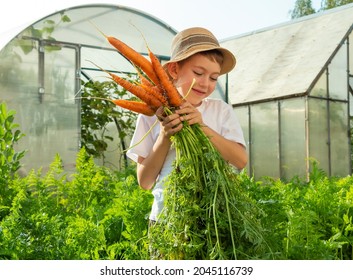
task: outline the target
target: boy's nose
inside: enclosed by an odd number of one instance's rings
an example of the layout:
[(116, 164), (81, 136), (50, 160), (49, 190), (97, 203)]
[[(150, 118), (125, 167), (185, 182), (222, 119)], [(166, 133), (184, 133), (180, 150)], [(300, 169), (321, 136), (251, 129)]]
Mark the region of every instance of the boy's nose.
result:
[(208, 81), (207, 77), (201, 77), (199, 80), (199, 85), (205, 87), (209, 86), (208, 85)]

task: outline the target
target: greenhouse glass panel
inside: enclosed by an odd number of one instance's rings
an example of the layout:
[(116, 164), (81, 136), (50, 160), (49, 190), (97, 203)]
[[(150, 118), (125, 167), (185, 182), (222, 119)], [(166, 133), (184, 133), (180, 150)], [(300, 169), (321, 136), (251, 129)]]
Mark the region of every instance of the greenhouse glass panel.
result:
[(348, 126), (348, 112), (347, 103), (341, 102), (330, 102), (330, 119), (331, 159), (331, 176), (346, 176), (350, 171), (350, 152), (348, 134), (347, 128)]
[(85, 47), (81, 49), (81, 71), (87, 76), (91, 79), (98, 81), (102, 81), (107, 80), (108, 74), (101, 71), (100, 68), (109, 71), (118, 73), (119, 75), (125, 73), (136, 73), (135, 69), (131, 63), (116, 51), (109, 51)]
[(31, 105), (33, 111), (28, 113), (30, 123), (23, 125), (29, 129), (24, 140), (28, 141), (25, 146), (30, 147), (28, 153), (31, 168), (38, 168), (43, 167), (44, 169), (48, 167), (44, 163), (48, 164), (54, 160), (56, 154), (60, 155), (66, 170), (73, 169), (78, 148), (79, 118), (78, 107), (79, 101), (75, 100), (75, 70), (76, 52), (72, 49), (63, 48), (59, 51), (49, 52), (45, 51), (44, 56), (44, 87), (36, 97)]
[(267, 103), (257, 104), (251, 106), (251, 127), (250, 131), (251, 139), (251, 160), (252, 168), (251, 172), (258, 178), (262, 176), (280, 177), (279, 166), (279, 156), (278, 133), (278, 106), (276, 102), (269, 102)]
[(311, 91), (310, 94), (312, 96), (322, 97), (326, 98), (328, 94), (327, 87), (327, 72), (325, 71), (320, 77)]
[(246, 141), (247, 144), (249, 141), (249, 117), (248, 106), (240, 106), (242, 107), (238, 107), (234, 108), (236, 114), (243, 131), (245, 141)]
[(38, 112), (39, 95), (38, 86), (38, 45), (36, 41), (26, 40), (19, 40), (10, 42), (0, 53), (0, 86), (1, 100), (6, 102), (8, 109), (15, 110), (16, 112), (14, 123), (19, 124), (19, 130), (26, 135), (20, 140), (16, 146), (17, 151), (27, 150), (25, 157), (20, 161), (24, 168), (20, 171), (26, 174), (26, 167), (38, 158), (42, 151), (37, 151), (32, 158), (30, 156), (33, 151), (33, 144), (35, 143), (37, 130), (34, 126), (34, 119), (37, 120)]
[(281, 133), (280, 131), (281, 142), (281, 178), (290, 179), (295, 176), (301, 176), (306, 174), (306, 157), (307, 159), (306, 150), (305, 123), (305, 101), (304, 97), (299, 99), (294, 99), (281, 101), (280, 113)]
[(309, 110), (308, 114), (309, 122), (309, 157), (316, 160), (319, 164), (319, 168), (323, 169), (325, 172), (329, 173), (329, 149), (328, 142), (329, 144), (328, 133), (328, 125), (327, 104), (327, 100), (313, 99), (309, 99)]
[(328, 68), (329, 74), (329, 97), (334, 99), (347, 100), (347, 44), (343, 44), (335, 56)]
[(28, 40), (14, 40), (0, 51), (0, 75), (1, 99), (7, 101), (9, 106), (13, 108), (20, 102), (26, 104), (27, 100), (22, 97), (32, 98), (32, 95), (28, 96), (29, 93), (34, 95), (34, 99), (38, 97), (37, 91), (38, 91), (37, 85), (38, 81), (38, 45), (36, 41)]
[(220, 99), (224, 101), (228, 102), (228, 96), (226, 96), (225, 87), (226, 89), (226, 83), (227, 75), (221, 75), (218, 79), (217, 85), (214, 91), (211, 95), (210, 97), (213, 98)]
[(75, 88), (76, 68), (76, 54), (75, 49), (67, 48), (63, 48), (59, 51), (49, 52), (45, 52), (44, 77), (45, 77), (44, 90), (44, 95), (48, 102), (52, 102), (60, 104), (67, 104), (71, 105), (77, 103), (74, 97)]

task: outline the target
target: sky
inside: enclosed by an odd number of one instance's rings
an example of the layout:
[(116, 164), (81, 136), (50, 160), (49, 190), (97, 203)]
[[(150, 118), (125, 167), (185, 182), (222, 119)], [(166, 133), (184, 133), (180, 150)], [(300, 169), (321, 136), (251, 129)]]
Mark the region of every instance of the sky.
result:
[[(155, 17), (178, 31), (193, 26), (201, 26), (207, 28), (220, 40), (239, 35), (290, 21), (290, 12), (294, 7), (296, 0), (25, 0), (12, 0), (7, 2), (0, 10), (0, 37), (12, 33), (17, 29), (15, 35), (27, 26), (51, 14), (67, 8), (89, 4), (109, 4), (120, 5), (139, 10)], [(312, 0), (313, 7), (316, 9), (320, 8), (321, 0)]]

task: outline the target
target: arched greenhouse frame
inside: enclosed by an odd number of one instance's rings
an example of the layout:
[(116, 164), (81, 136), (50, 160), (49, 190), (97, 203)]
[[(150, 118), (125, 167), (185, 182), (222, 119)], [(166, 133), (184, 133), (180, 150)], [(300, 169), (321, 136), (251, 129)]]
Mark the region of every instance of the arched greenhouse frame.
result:
[[(8, 107), (16, 111), (16, 122), (20, 124), (21, 130), (26, 136), (22, 138), (17, 148), (27, 150), (26, 156), (23, 160), (25, 173), (32, 169), (42, 168), (47, 169), (57, 153), (61, 156), (66, 171), (74, 170), (76, 155), (80, 148), (81, 136), (81, 98), (82, 84), (90, 80), (101, 81), (107, 80), (100, 68), (125, 74), (137, 72), (131, 64), (110, 45), (102, 33), (116, 37), (123, 41), (142, 54), (147, 55), (146, 43), (162, 61), (168, 58), (170, 50), (170, 43), (176, 31), (165, 23), (152, 16), (137, 10), (121, 6), (99, 4), (79, 6), (63, 10), (42, 18), (17, 34), (0, 52), (0, 84), (1, 100), (5, 101)], [(111, 161), (119, 161), (119, 156), (115, 150), (107, 155), (111, 157)]]

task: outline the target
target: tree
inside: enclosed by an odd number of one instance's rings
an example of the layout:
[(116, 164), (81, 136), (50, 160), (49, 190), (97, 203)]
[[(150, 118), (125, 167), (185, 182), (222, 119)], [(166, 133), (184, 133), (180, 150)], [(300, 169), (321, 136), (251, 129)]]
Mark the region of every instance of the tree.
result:
[(312, 1), (310, 0), (296, 0), (294, 9), (292, 10), (291, 11), (291, 18), (293, 19), (301, 17), (312, 14), (316, 12), (314, 8), (312, 6)]
[(353, 0), (323, 0), (321, 6), (321, 10), (326, 10), (337, 7), (345, 5), (351, 3), (353, 3)]
[(312, 6), (312, 1), (310, 0), (296, 0), (295, 4), (294, 9), (290, 11), (291, 17), (293, 19), (298, 18), (315, 13), (320, 11), (327, 10), (337, 7), (345, 5), (351, 3), (353, 3), (353, 0), (322, 0), (321, 2), (321, 6), (316, 12), (315, 10)]

